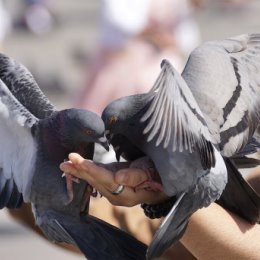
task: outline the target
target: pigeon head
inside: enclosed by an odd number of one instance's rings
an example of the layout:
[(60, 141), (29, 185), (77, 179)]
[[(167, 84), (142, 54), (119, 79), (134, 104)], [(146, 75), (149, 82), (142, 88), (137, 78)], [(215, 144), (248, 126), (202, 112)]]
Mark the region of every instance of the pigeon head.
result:
[(143, 152), (134, 145), (129, 139), (129, 135), (134, 136), (136, 131), (139, 130), (142, 123), (140, 123), (141, 115), (146, 109), (151, 100), (151, 96), (146, 94), (138, 94), (134, 95), (123, 97), (112, 102), (105, 108), (102, 114), (102, 118), (104, 122), (105, 126), (105, 131), (108, 141), (114, 148), (116, 155), (117, 160), (119, 161), (121, 155), (125, 159), (131, 161), (143, 156)]
[(125, 131), (125, 128), (130, 127), (130, 129), (140, 120), (139, 116), (143, 110), (149, 102), (149, 96), (146, 94), (137, 94), (134, 95), (123, 97), (114, 101), (107, 106), (104, 110), (102, 114), (102, 118), (105, 124), (106, 134), (108, 138), (112, 138), (111, 134), (112, 135), (121, 133)]
[[(49, 117), (39, 121), (39, 131), (38, 135), (44, 144), (43, 146), (47, 150), (46, 153), (52, 158), (58, 160), (57, 156), (67, 158), (68, 153), (73, 152), (78, 152), (83, 155), (87, 156), (84, 151), (88, 150), (90, 151), (94, 149), (87, 149), (91, 146), (93, 147), (94, 143), (98, 143), (108, 150), (108, 143), (105, 137), (104, 132), (105, 131), (104, 124), (101, 118), (96, 114), (92, 112), (86, 110), (73, 108), (55, 112)], [(93, 154), (89, 154), (90, 159)]]
[(60, 126), (59, 131), (60, 135), (64, 142), (64, 143), (68, 143), (74, 146), (80, 143), (98, 143), (102, 145), (106, 149), (108, 149), (108, 144), (106, 139), (104, 135), (105, 127), (104, 129), (104, 124), (100, 117), (96, 114), (90, 111), (85, 110), (81, 109), (68, 109), (59, 112), (58, 121)]

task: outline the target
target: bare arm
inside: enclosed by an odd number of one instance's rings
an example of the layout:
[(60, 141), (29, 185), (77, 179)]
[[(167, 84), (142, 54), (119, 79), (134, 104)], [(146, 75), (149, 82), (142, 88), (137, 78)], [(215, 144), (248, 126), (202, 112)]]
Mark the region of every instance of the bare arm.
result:
[(233, 214), (225, 210), (217, 204), (213, 203), (207, 208), (202, 209), (193, 214), (190, 220), (189, 224), (185, 233), (181, 240), (183, 244), (197, 259), (204, 260), (229, 260), (260, 259), (260, 225), (253, 225)]
[[(260, 259), (260, 226), (250, 224), (236, 215), (231, 213), (214, 203), (208, 207), (201, 209), (192, 215), (189, 224), (185, 233), (181, 240), (182, 244), (199, 260), (256, 260)], [(162, 192), (158, 192), (143, 190), (134, 191), (134, 188), (141, 182), (145, 180), (146, 176), (142, 170), (138, 169), (123, 169), (115, 173), (102, 168), (96, 165), (92, 161), (87, 161), (77, 155), (73, 154), (70, 158), (71, 164), (67, 162), (62, 164), (61, 169), (87, 181), (107, 197), (110, 202), (115, 205), (132, 206), (145, 202), (152, 204), (162, 200), (166, 197)], [(112, 195), (111, 192), (119, 184), (123, 184), (127, 186), (123, 193), (117, 196)]]

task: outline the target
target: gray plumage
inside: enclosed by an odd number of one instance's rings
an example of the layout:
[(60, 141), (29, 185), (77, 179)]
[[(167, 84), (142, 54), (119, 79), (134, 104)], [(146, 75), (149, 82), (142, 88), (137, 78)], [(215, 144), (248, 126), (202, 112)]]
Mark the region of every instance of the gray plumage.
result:
[[(151, 158), (161, 178), (164, 192), (171, 196), (177, 196), (177, 201), (156, 234), (148, 250), (147, 259), (161, 255), (164, 250), (179, 239), (183, 233), (188, 222), (190, 215), (198, 209), (207, 206), (221, 196), (227, 181), (227, 170), (221, 156), (231, 157), (239, 153), (242, 157), (258, 149), (259, 143), (257, 128), (259, 121), (260, 102), (259, 98), (260, 86), (259, 68), (260, 62), (260, 35), (256, 34), (244, 35), (221, 41), (214, 41), (203, 44), (192, 52), (181, 76), (166, 59), (161, 64), (162, 70), (153, 87), (148, 93), (124, 97), (109, 104), (104, 110), (102, 115), (111, 143), (120, 146), (118, 136), (122, 145), (119, 150), (129, 157), (134, 158), (133, 151), (137, 149)], [(253, 200), (253, 213), (247, 218), (253, 222), (259, 220), (260, 198), (241, 176), (233, 164), (231, 159), (225, 158), (229, 174), (229, 183), (223, 194), (222, 204), (246, 217), (246, 210), (239, 209), (239, 205)], [(135, 148), (128, 149), (123, 140), (123, 138)], [(233, 193), (233, 189), (237, 189), (236, 195), (242, 193), (237, 199)], [(255, 144), (251, 146), (252, 138)]]
[(100, 117), (89, 111), (77, 109), (69, 109), (57, 111), (40, 90), (29, 71), (23, 65), (0, 53), (0, 144), (1, 148), (0, 159), (0, 208), (7, 207), (19, 207), (23, 201), (32, 203), (36, 223), (51, 241), (70, 243), (78, 246), (88, 259), (130, 259), (144, 259), (146, 246), (129, 235), (114, 227), (100, 220), (88, 215), (89, 200), (91, 193), (91, 188), (86, 182), (74, 183), (63, 177), (58, 165), (66, 159), (70, 152), (79, 152), (84, 158), (93, 159), (94, 143), (106, 144), (104, 136), (104, 124)]

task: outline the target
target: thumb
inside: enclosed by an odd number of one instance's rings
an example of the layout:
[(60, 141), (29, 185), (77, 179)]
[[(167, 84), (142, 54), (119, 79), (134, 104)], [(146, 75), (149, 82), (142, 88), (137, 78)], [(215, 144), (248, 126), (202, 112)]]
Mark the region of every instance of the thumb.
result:
[(116, 172), (114, 178), (115, 182), (118, 184), (120, 184), (135, 188), (136, 187), (149, 179), (147, 173), (141, 169), (133, 168), (126, 168), (128, 169), (123, 169)]

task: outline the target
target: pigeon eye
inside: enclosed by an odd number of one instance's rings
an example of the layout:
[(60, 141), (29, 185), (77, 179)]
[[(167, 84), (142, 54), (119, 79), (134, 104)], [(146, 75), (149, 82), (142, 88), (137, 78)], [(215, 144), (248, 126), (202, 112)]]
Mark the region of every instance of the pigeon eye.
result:
[(111, 116), (108, 121), (109, 125), (112, 125), (116, 123), (118, 119), (116, 116)]
[(93, 134), (93, 130), (89, 129), (86, 129), (85, 132), (86, 135), (92, 135)]

